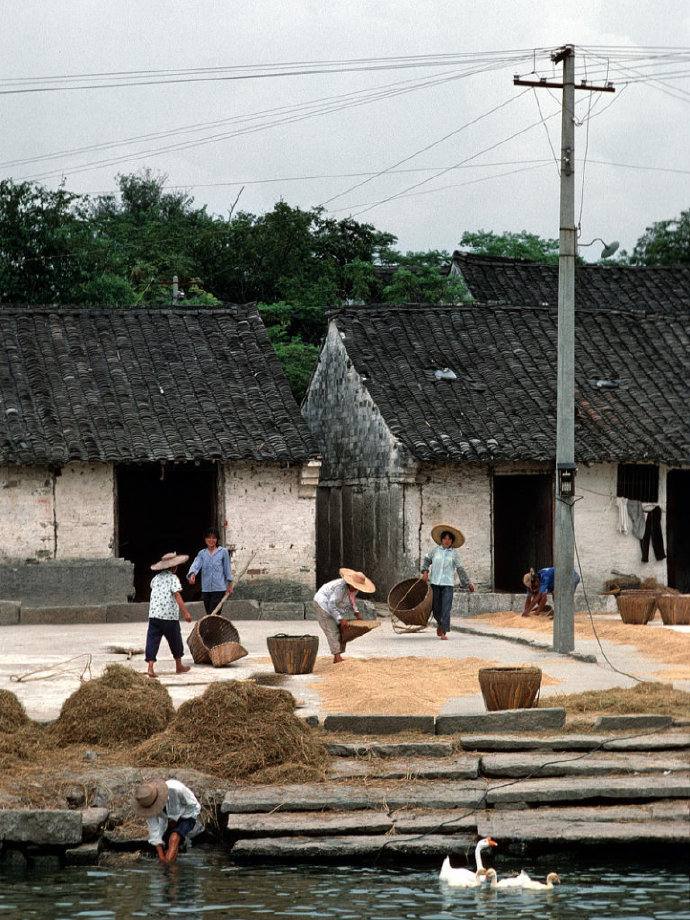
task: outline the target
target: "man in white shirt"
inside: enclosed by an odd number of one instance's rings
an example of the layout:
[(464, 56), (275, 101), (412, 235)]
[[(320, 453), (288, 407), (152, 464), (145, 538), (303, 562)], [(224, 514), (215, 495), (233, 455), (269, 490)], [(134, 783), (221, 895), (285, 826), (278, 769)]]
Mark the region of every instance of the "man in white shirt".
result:
[(136, 814), (147, 819), (149, 835), (149, 843), (156, 848), (160, 861), (169, 864), (175, 863), (182, 841), (195, 836), (203, 830), (203, 826), (198, 820), (201, 809), (200, 804), (191, 790), (179, 781), (171, 779), (166, 781), (156, 780), (140, 785), (137, 789), (132, 800), (132, 804)]

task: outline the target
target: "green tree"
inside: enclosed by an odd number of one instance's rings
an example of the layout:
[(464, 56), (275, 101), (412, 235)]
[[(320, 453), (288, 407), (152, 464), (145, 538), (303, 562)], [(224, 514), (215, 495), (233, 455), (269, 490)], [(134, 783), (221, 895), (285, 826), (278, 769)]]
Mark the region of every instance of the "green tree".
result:
[(388, 303), (425, 303), (430, 304), (463, 302), (470, 299), (465, 282), (460, 278), (448, 277), (450, 257), (446, 251), (432, 250), (421, 252), (409, 252), (402, 254), (391, 250), (388, 254), (387, 265), (388, 272), (393, 269), (389, 282), (382, 290), (382, 301)]
[(631, 264), (652, 265), (690, 265), (690, 209), (681, 212), (680, 218), (657, 222), (648, 227), (642, 237), (637, 241), (630, 259)]
[(518, 233), (508, 232), (497, 234), (492, 231), (479, 230), (474, 232), (465, 232), (460, 240), (459, 247), (473, 254), (497, 257), (517, 258), (546, 263), (558, 263), (559, 241), (555, 239), (545, 239), (523, 230)]

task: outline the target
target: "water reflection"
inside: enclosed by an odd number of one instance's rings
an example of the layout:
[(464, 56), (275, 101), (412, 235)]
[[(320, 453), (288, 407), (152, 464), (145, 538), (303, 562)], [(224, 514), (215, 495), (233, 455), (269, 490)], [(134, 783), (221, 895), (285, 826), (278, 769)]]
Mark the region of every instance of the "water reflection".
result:
[[(198, 850), (168, 867), (151, 860), (93, 869), (71, 868), (60, 873), (14, 872), (0, 867), (0, 920), (126, 920), (145, 917), (149, 920), (261, 920), (268, 918), (323, 918), (327, 920), (359, 920), (371, 917), (377, 920), (507, 920), (631, 920), (689, 920), (687, 871), (670, 868), (574, 867), (561, 873), (564, 884), (550, 891), (451, 889), (438, 881), (438, 868), (413, 870), (408, 869), (337, 867), (228, 867), (225, 854)], [(539, 879), (546, 875), (543, 867), (524, 867)]]

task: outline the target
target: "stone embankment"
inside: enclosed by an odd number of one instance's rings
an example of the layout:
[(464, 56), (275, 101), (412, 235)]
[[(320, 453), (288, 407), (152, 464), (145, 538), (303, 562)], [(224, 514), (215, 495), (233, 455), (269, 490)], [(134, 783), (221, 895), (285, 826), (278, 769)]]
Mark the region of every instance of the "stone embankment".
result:
[[(327, 744), (332, 758), (328, 782), (276, 786), (236, 785), (217, 796), (220, 836), (214, 843), (227, 849), (229, 862), (337, 862), (406, 861), (455, 855), (461, 864), (477, 837), (490, 835), (499, 842), (503, 856), (577, 849), (584, 846), (665, 843), (687, 847), (690, 842), (690, 731), (659, 716), (606, 717), (598, 734), (567, 734), (506, 731), (501, 720), (517, 712), (484, 714), (484, 732), (478, 725), (473, 733), (416, 738), (402, 742), (368, 738), (364, 728), (356, 741), (340, 740), (335, 732)], [(145, 838), (125, 841), (110, 832), (108, 807), (77, 810), (0, 810), (0, 861), (6, 865), (95, 864), (108, 849), (148, 850)]]

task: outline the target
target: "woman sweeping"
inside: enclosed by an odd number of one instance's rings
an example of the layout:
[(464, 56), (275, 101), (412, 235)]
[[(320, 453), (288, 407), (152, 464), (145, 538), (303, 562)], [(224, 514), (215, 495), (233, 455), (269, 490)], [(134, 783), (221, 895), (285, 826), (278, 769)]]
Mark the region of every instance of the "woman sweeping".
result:
[(460, 586), (474, 593), (474, 587), (461, 562), (457, 548), (465, 543), (465, 537), (459, 529), (448, 524), (438, 524), (431, 529), (431, 536), (437, 546), (424, 556), (421, 578), (425, 582), (429, 581), (429, 569), (431, 569), (431, 581), (433, 597), (433, 613), (437, 623), (437, 635), (445, 641), (450, 628), (450, 621), (456, 570), (459, 576)]
[(365, 593), (374, 593), (377, 587), (362, 573), (343, 567), (339, 571), (341, 577), (324, 584), (314, 596), (313, 605), (317, 620), (325, 634), (335, 664), (341, 662), (346, 643), (342, 639), (342, 626), (353, 614), (358, 620), (363, 618), (356, 605), (355, 597), (358, 591)]

